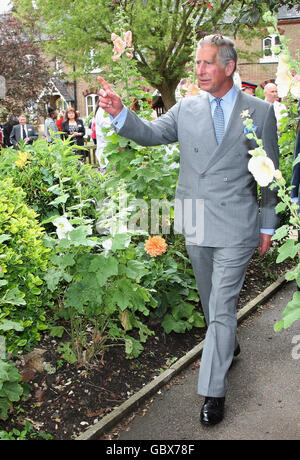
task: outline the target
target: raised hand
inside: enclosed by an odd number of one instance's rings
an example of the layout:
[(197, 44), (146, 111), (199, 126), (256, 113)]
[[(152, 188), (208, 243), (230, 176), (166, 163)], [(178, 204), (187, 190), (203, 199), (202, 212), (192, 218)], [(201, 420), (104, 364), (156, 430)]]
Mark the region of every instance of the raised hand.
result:
[(106, 80), (101, 77), (98, 77), (98, 80), (101, 84), (103, 88), (100, 89), (99, 102), (99, 106), (114, 117), (115, 117), (121, 112), (123, 108), (123, 104), (121, 99), (118, 95), (110, 86)]

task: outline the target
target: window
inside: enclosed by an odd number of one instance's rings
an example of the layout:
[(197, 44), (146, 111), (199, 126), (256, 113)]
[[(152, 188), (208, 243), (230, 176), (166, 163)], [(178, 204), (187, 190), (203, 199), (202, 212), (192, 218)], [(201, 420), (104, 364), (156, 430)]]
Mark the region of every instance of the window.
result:
[(56, 106), (57, 110), (59, 113), (64, 112), (68, 109), (68, 105), (62, 98), (58, 98), (56, 101)]
[(86, 115), (87, 117), (90, 113), (95, 111), (99, 97), (97, 94), (91, 94), (87, 96), (86, 97)]
[(274, 54), (274, 47), (282, 47), (279, 36), (274, 34), (273, 34), (263, 39), (262, 45), (263, 51), (263, 58), (259, 59), (261, 63), (266, 63), (270, 62), (271, 63), (278, 62), (278, 54)]

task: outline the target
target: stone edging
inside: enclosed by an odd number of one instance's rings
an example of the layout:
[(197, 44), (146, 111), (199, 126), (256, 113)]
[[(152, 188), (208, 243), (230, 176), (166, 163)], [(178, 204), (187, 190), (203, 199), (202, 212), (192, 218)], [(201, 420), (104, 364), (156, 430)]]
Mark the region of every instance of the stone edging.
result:
[[(155, 378), (127, 400), (97, 423), (91, 426), (74, 440), (92, 440), (99, 439), (100, 436), (115, 426), (120, 420), (138, 407), (141, 403), (159, 390), (163, 386), (202, 355), (204, 340), (196, 346), (177, 361), (168, 369)], [(257, 309), (260, 304), (264, 303), (280, 289), (287, 282), (284, 274), (260, 294), (239, 311), (237, 315), (238, 323), (242, 322), (246, 318)]]

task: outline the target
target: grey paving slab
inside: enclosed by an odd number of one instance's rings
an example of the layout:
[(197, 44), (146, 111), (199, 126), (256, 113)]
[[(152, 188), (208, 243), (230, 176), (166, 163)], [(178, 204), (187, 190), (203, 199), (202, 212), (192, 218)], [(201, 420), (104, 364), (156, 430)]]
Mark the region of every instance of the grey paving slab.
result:
[(216, 427), (203, 427), (199, 422), (199, 412), (204, 399), (196, 393), (198, 370), (197, 365), (193, 364), (172, 379), (171, 383), (158, 391), (145, 412), (141, 410), (129, 424), (124, 425), (128, 431), (120, 431), (119, 440), (278, 440), (300, 440), (300, 345), (300, 321), (296, 322), (291, 328), (275, 334), (273, 327), (276, 321), (280, 319), (281, 313), (287, 303), (292, 297), (295, 287), (294, 283), (288, 283), (276, 294), (238, 327), (238, 334), (242, 352), (235, 361), (229, 373), (229, 385), (226, 400), (225, 419)]

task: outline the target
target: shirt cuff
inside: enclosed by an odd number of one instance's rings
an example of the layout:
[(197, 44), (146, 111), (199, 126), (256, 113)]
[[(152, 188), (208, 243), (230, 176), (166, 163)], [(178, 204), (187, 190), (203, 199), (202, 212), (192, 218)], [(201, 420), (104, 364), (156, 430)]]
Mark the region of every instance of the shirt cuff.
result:
[(125, 122), (127, 116), (128, 110), (125, 106), (124, 106), (122, 110), (115, 118), (110, 115), (110, 117), (112, 125), (116, 131), (117, 132), (122, 128)]
[(262, 228), (261, 230), (260, 228), (260, 233), (271, 235), (272, 235), (276, 232), (275, 231), (274, 229), (268, 229)]

